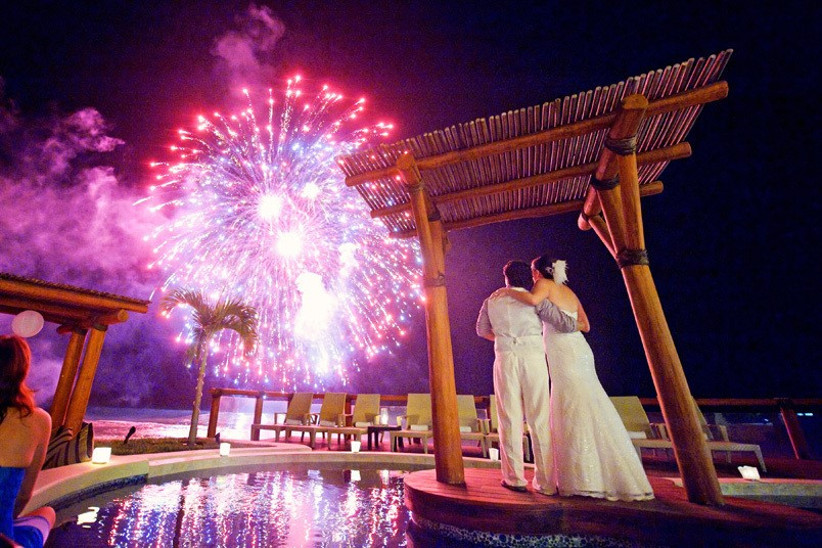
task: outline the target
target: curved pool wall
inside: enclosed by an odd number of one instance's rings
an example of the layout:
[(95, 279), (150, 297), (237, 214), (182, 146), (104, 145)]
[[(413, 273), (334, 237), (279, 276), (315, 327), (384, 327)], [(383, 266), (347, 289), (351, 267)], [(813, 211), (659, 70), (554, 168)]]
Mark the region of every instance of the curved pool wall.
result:
[[(308, 447), (296, 444), (273, 444), (257, 448), (232, 448), (230, 456), (221, 457), (216, 449), (145, 455), (114, 456), (108, 464), (82, 463), (43, 471), (39, 476), (32, 499), (26, 509), (47, 505), (63, 508), (110, 490), (132, 484), (140, 484), (200, 471), (216, 474), (233, 472), (240, 469), (268, 465), (309, 467), (313, 464), (338, 466), (342, 468), (355, 469), (360, 465), (390, 469), (434, 469), (434, 455), (382, 452), (369, 452), (313, 451)], [(448, 546), (456, 544), (463, 546), (626, 546), (625, 540), (608, 536), (569, 534), (568, 530), (561, 534), (504, 534), (464, 528), (464, 523), (447, 524), (431, 521), (413, 511), (407, 532), (410, 543), (419, 538), (421, 545)], [(473, 474), (487, 474), (499, 468), (499, 462), (475, 458), (464, 458), (465, 469), (478, 469)], [(433, 474), (433, 470), (414, 473), (406, 479), (406, 486), (409, 479)], [(406, 506), (411, 507), (408, 500), (409, 494), (406, 487)]]
[[(306, 446), (295, 444), (273, 444), (262, 448), (231, 448), (230, 456), (220, 456), (217, 449), (141, 455), (115, 456), (106, 464), (94, 464), (87, 462), (45, 470), (40, 473), (31, 499), (24, 511), (47, 505), (62, 507), (92, 495), (121, 486), (184, 473), (199, 471), (220, 472), (242, 467), (290, 464), (333, 463), (349, 467), (361, 464), (422, 468), (435, 468), (434, 455), (382, 452), (371, 452), (313, 451)], [(465, 458), (465, 467), (488, 468), (498, 468), (500, 463), (477, 458)]]
[[(110, 462), (103, 464), (83, 463), (42, 471), (26, 511), (46, 504), (61, 509), (98, 495), (121, 487), (155, 481), (200, 471), (216, 474), (269, 465), (286, 466), (293, 464), (301, 467), (332, 464), (344, 468), (356, 468), (359, 464), (374, 467), (417, 469), (435, 467), (434, 455), (382, 452), (363, 452), (313, 451), (308, 447), (295, 444), (278, 444), (259, 448), (232, 448), (229, 456), (220, 456), (218, 449), (129, 456), (112, 456)], [(543, 545), (547, 538), (514, 536), (475, 531), (460, 530), (423, 519), (412, 518), (407, 533), (410, 539), (417, 539), (417, 545), (448, 546), (454, 542), (466, 546), (524, 546)], [(550, 546), (618, 546), (612, 543), (579, 543), (580, 538), (576, 538), (576, 544), (569, 544), (569, 537), (556, 536), (550, 540)], [(465, 457), (464, 461), (466, 468), (499, 468), (500, 462), (485, 459)]]

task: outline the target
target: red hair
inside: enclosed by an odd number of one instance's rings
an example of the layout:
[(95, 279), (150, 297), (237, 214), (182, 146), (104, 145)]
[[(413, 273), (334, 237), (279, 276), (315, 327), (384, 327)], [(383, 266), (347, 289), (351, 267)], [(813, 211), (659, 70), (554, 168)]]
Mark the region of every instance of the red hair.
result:
[(0, 424), (4, 420), (9, 408), (18, 408), (24, 416), (31, 414), (35, 407), (35, 403), (32, 390), (26, 385), (25, 380), (29, 371), (31, 360), (31, 350), (26, 340), (18, 336), (0, 336)]

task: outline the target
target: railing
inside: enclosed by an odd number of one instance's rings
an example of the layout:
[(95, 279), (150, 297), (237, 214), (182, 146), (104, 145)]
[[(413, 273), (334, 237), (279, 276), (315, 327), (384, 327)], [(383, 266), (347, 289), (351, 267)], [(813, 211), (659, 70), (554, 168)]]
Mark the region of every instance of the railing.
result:
[[(697, 405), (703, 410), (713, 410), (727, 412), (741, 412), (746, 413), (761, 412), (780, 413), (785, 427), (796, 459), (813, 459), (811, 451), (797, 415), (798, 412), (819, 412), (822, 408), (822, 398), (766, 398), (752, 399), (730, 398), (696, 398)], [(659, 404), (656, 398), (640, 398), (644, 407), (659, 408)]]
[[(252, 423), (259, 424), (261, 421), (264, 401), (269, 400), (273, 401), (278, 400), (289, 402), (294, 393), (223, 388), (215, 388), (210, 390), (212, 400), (207, 433), (207, 437), (215, 437), (217, 429), (220, 401), (223, 396), (252, 398), (256, 399)], [(407, 400), (407, 395), (381, 395), (380, 403), (406, 404)], [(351, 413), (351, 403), (356, 400), (356, 394), (349, 394), (346, 398), (346, 413)], [(315, 393), (313, 398), (322, 400), (324, 393)]]
[[(784, 424), (796, 459), (813, 459), (811, 451), (797, 415), (802, 412), (822, 412), (822, 398), (767, 398), (751, 399), (729, 398), (696, 398), (697, 405), (704, 411), (714, 411), (752, 413), (757, 412), (780, 413)], [(212, 399), (208, 425), (207, 436), (212, 437), (216, 436), (219, 414), (221, 397), (238, 397), (255, 399), (253, 423), (261, 423), (264, 401), (289, 401), (294, 393), (224, 388), (215, 388), (210, 390)], [(381, 405), (404, 406), (407, 402), (407, 395), (381, 395)], [(658, 410), (659, 404), (656, 398), (640, 398), (644, 407)], [(487, 409), (489, 405), (489, 396), (474, 396), (477, 407), (481, 409)], [(356, 394), (349, 394), (346, 399), (346, 412), (350, 414), (352, 402), (356, 400)], [(321, 400), (325, 394), (316, 392), (313, 398)]]

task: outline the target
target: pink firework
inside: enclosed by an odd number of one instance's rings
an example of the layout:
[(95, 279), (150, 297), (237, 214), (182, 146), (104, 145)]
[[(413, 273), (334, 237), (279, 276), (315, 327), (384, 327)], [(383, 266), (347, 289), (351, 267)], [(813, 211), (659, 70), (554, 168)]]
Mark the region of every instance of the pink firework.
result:
[[(290, 80), (282, 98), (270, 94), (265, 122), (259, 122), (252, 107), (227, 118), (215, 113), (212, 119), (200, 117), (196, 132), (180, 131), (181, 144), (171, 148), (180, 156), (176, 164), (157, 164), (163, 171), (151, 193), (142, 203), (167, 211), (167, 222), (149, 235), (157, 258), (149, 267), (160, 269), (167, 275), (163, 287), (192, 287), (215, 300), (222, 295), (238, 297), (258, 310), (260, 341), (256, 355), (248, 360), (230, 337), (215, 341), (212, 351), (220, 374), (234, 378), (235, 385), (260, 384), (278, 389), (346, 385), (349, 373), (367, 363), (369, 359), (400, 346), (410, 318), (421, 305), (419, 248), (414, 241), (391, 239), (383, 225), (371, 219), (366, 205), (354, 189), (346, 187), (334, 158), (387, 135), (391, 125), (381, 124), (349, 130), (363, 110), (364, 99), (351, 103), (324, 87), (315, 97), (304, 100), (299, 77)], [(190, 343), (190, 326), (184, 327), (178, 339)]]

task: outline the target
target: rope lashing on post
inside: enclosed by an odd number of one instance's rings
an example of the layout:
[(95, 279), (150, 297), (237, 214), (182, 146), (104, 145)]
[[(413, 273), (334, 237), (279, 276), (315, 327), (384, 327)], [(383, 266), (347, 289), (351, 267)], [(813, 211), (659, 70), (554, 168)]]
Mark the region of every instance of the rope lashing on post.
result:
[(606, 148), (615, 153), (622, 156), (627, 156), (636, 152), (637, 140), (637, 135), (632, 136), (620, 139), (613, 139), (609, 137), (606, 137), (604, 144)]
[(438, 287), (445, 286), (446, 282), (445, 275), (440, 272), (436, 277), (430, 278), (426, 277), (423, 281), (423, 285), (426, 287)]
[(617, 254), (616, 259), (618, 265), (620, 269), (630, 266), (643, 265), (649, 265), (648, 253), (646, 249), (623, 249)]
[(590, 185), (595, 189), (599, 191), (610, 190), (614, 189), (619, 183), (619, 179), (617, 175), (609, 179), (604, 180), (604, 181), (597, 179), (595, 175), (592, 175), (590, 181)]

